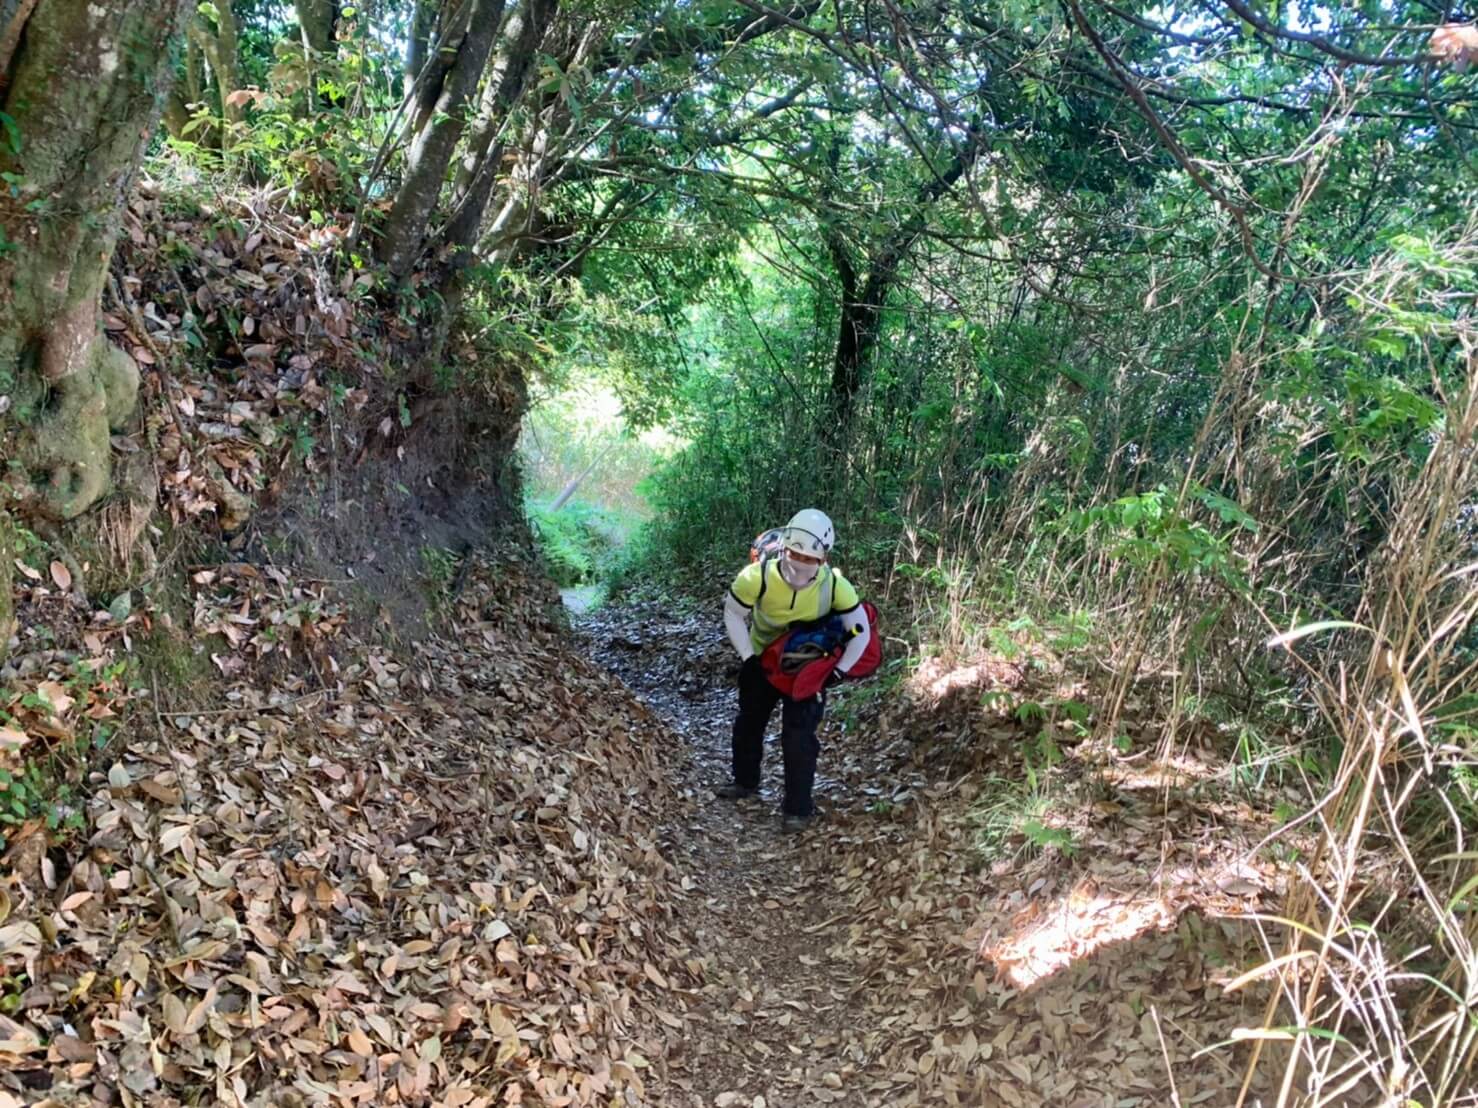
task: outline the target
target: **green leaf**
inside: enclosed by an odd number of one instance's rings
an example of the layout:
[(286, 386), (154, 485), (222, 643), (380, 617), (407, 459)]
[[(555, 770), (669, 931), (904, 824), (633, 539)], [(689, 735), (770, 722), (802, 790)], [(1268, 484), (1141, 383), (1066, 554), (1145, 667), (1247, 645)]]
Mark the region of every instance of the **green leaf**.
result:
[(1451, 914), (1457, 905), (1465, 901), (1474, 890), (1478, 888), (1478, 875), (1475, 875), (1466, 882), (1449, 900), (1446, 911)]
[(131, 591), (125, 591), (113, 599), (108, 608), (109, 615), (116, 624), (123, 624), (132, 612), (132, 604)]
[(4, 131), (11, 153), (18, 156), (22, 149), (21, 135), (19, 126), (14, 118), (5, 112), (0, 111), (0, 128)]

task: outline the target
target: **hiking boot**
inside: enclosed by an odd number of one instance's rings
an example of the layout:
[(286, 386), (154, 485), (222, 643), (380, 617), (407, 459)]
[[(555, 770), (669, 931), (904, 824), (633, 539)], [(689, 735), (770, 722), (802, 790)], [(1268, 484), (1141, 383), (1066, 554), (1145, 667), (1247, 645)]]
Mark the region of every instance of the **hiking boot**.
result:
[(782, 831), (786, 834), (797, 834), (803, 832), (809, 825), (814, 817), (785, 814), (782, 819)]
[(745, 799), (758, 795), (758, 789), (745, 787), (732, 782), (715, 790), (714, 794), (716, 798), (731, 800)]

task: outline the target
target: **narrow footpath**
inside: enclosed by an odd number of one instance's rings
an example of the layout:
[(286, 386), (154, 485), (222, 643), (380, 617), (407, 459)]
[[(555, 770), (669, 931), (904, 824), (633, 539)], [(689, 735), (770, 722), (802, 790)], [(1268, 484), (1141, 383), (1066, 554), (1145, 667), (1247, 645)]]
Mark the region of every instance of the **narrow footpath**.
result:
[[(1264, 993), (1222, 987), (1256, 956), (1252, 932), (1230, 917), (1276, 891), (1267, 873), (1242, 861), (1238, 851), (1258, 830), (1250, 815), (1197, 801), (1188, 781), (1122, 779), (1110, 794), (1087, 803), (1075, 851), (1023, 854), (983, 865), (979, 851), (982, 757), (1008, 772), (1019, 735), (1004, 727), (975, 739), (976, 763), (928, 753), (958, 746), (958, 715), (921, 716), (899, 727), (899, 705), (860, 724), (843, 699), (827, 712), (817, 784), (820, 819), (802, 835), (782, 835), (778, 811), (782, 777), (775, 718), (767, 744), (761, 797), (736, 804), (712, 799), (712, 789), (728, 779), (735, 661), (715, 618), (674, 619), (656, 608), (600, 608), (574, 617), (583, 649), (639, 695), (681, 743), (658, 759), (670, 767), (687, 814), (661, 829), (661, 850), (681, 876), (677, 919), (696, 944), (688, 959), (703, 987), (692, 999), (690, 1030), (669, 1060), (662, 1103), (724, 1108), (809, 1108), (814, 1105), (1044, 1105), (1085, 1108), (1236, 1103), (1245, 1046), (1197, 1053), (1229, 1036), (1230, 1028), (1258, 1024)], [(1182, 826), (1172, 842), (1166, 819)]]
[(815, 792), (822, 815), (805, 834), (790, 837), (780, 832), (781, 759), (775, 738), (779, 709), (767, 741), (761, 797), (736, 803), (714, 800), (712, 790), (729, 778), (729, 727), (736, 705), (732, 674), (735, 661), (726, 641), (715, 641), (713, 622), (694, 619), (675, 624), (639, 610), (600, 609), (585, 618), (578, 628), (590, 651), (645, 701), (685, 744), (669, 757), (690, 812), (682, 823), (664, 828), (664, 850), (684, 877), (688, 919), (708, 983), (700, 1014), (708, 1027), (669, 1059), (674, 1086), (698, 1105), (781, 1108), (822, 1103), (860, 1103), (855, 1083), (870, 1061), (861, 1043), (851, 997), (860, 983), (848, 975), (852, 966), (833, 949), (845, 932), (845, 916), (818, 881), (818, 865), (829, 851), (827, 825), (834, 822), (842, 792), (834, 750), (824, 752)]

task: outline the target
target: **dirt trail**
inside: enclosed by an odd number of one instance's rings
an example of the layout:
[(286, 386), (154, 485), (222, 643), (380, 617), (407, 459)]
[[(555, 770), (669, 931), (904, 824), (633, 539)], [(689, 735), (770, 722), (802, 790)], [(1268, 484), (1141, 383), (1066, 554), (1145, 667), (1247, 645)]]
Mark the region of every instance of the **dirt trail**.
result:
[[(1077, 834), (1088, 850), (983, 865), (975, 849), (979, 768), (932, 764), (918, 752), (926, 733), (955, 726), (949, 719), (918, 716), (911, 731), (874, 719), (864, 733), (848, 734), (835, 704), (824, 727), (816, 797), (823, 817), (801, 836), (784, 836), (779, 828), (781, 761), (772, 723), (761, 798), (736, 804), (712, 800), (711, 789), (729, 778), (729, 728), (735, 706), (731, 652), (713, 618), (674, 619), (638, 607), (590, 612), (578, 618), (577, 634), (591, 656), (614, 672), (668, 724), (681, 743), (666, 760), (690, 805), (686, 818), (663, 829), (663, 851), (683, 877), (678, 917), (696, 941), (706, 983), (694, 1005), (692, 1031), (671, 1057), (666, 1103), (749, 1108), (808, 1108), (813, 1105), (1046, 1105), (1081, 1108), (1234, 1103), (1241, 1080), (1240, 1054), (1195, 1055), (1238, 1025), (1258, 1022), (1259, 997), (1224, 997), (1221, 986), (1252, 955), (1244, 927), (1215, 917), (1272, 891), (1235, 858), (1254, 831), (1223, 810), (1211, 813), (1183, 787), (1126, 778), (1109, 795), (1086, 801)], [(1027, 989), (1010, 972), (1038, 969), (1044, 980)], [(983, 943), (999, 951), (995, 974), (979, 955)]]
[(713, 621), (696, 618), (673, 623), (639, 610), (597, 611), (581, 620), (578, 631), (590, 650), (658, 713), (685, 745), (670, 752), (678, 787), (691, 806), (686, 820), (664, 829), (664, 847), (684, 878), (687, 917), (709, 980), (698, 1016), (705, 1027), (670, 1058), (676, 1103), (686, 1096), (691, 1104), (775, 1108), (831, 1102), (855, 1103), (843, 1089), (869, 1060), (848, 1047), (854, 1032), (849, 965), (831, 953), (846, 914), (817, 884), (817, 865), (829, 850), (825, 814), (835, 807), (840, 785), (824, 751), (815, 794), (824, 816), (804, 834), (789, 837), (780, 831), (781, 758), (776, 739), (778, 708), (767, 742), (761, 797), (736, 803), (714, 800), (711, 791), (730, 777), (730, 725), (737, 704), (730, 669), (734, 658), (726, 642), (715, 642)]

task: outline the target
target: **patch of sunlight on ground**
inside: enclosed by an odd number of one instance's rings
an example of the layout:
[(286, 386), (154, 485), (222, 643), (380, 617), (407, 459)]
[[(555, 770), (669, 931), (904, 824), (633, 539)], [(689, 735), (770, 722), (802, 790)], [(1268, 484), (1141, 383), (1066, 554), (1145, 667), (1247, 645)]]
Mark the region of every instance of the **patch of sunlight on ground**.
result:
[(1174, 927), (1179, 913), (1162, 897), (1125, 898), (1100, 895), (1087, 883), (1046, 910), (1036, 903), (1017, 916), (1015, 933), (995, 942), (987, 941), (980, 950), (981, 956), (995, 964), (999, 973), (1018, 989), (1026, 988), (1111, 943), (1129, 941), (1151, 930), (1162, 931)]
[(1193, 756), (1184, 754), (1141, 765), (1119, 762), (1106, 764), (1100, 769), (1105, 782), (1123, 790), (1153, 790), (1185, 787), (1199, 781), (1206, 781), (1219, 775), (1221, 769)]
[(1022, 683), (1023, 673), (1021, 665), (993, 656), (988, 656), (969, 665), (955, 666), (940, 659), (930, 658), (923, 661), (909, 680), (909, 691), (917, 698), (938, 701), (956, 692), (976, 690), (981, 691), (1015, 688)]
[(606, 586), (598, 583), (590, 585), (560, 588), (561, 600), (572, 615), (582, 615), (599, 606), (606, 600)]

